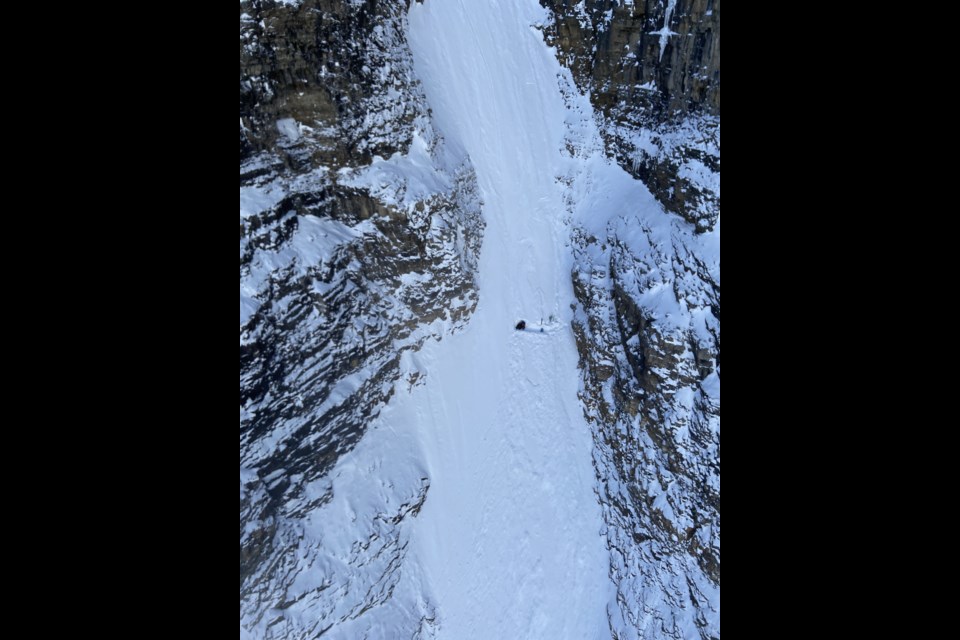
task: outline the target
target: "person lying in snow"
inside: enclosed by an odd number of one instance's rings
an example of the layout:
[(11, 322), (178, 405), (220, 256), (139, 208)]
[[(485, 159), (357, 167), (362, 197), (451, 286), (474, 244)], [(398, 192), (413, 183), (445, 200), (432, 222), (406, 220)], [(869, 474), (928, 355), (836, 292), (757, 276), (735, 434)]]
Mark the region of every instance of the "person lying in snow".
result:
[(526, 326), (525, 320), (521, 320), (516, 326), (516, 330), (525, 330)]

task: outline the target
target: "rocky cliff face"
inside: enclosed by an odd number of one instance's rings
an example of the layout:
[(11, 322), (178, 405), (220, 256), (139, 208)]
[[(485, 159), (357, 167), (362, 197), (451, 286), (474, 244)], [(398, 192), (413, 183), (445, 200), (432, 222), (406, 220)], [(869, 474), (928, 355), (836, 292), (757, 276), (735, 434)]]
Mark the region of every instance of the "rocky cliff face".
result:
[(582, 88), (590, 91), (595, 106), (606, 115), (622, 112), (624, 107), (634, 111), (645, 110), (662, 119), (666, 115), (701, 111), (716, 115), (720, 114), (720, 0), (541, 0), (542, 4), (554, 12), (555, 19), (551, 33), (563, 61), (571, 69)]
[(409, 146), (414, 131), (413, 120), (423, 113), (423, 103), (411, 82), (409, 53), (397, 54), (404, 49), (403, 17), (407, 4), (405, 0), (390, 2), (338, 0), (308, 0), (296, 1), (248, 0), (240, 3), (240, 119), (241, 163), (255, 150), (270, 150), (290, 168), (361, 166), (370, 162), (375, 154), (386, 157)]
[[(396, 587), (405, 550), (404, 520), (417, 514), (430, 484), (416, 469), (401, 480), (381, 479), (369, 502), (331, 530), (324, 515), (342, 500), (328, 474), (335, 462), (354, 447), (399, 384), (417, 384), (417, 373), (402, 371), (402, 360), (425, 341), (463, 324), (477, 302), (473, 281), (482, 230), (476, 181), (469, 163), (434, 133), (404, 39), (405, 1), (305, 0), (301, 2), (240, 1), (240, 591), (241, 633), (263, 638), (361, 637), (375, 616), (365, 614), (387, 603)], [(430, 613), (406, 611), (409, 638), (426, 626)]]
[(583, 402), (595, 428), (596, 456), (612, 558), (611, 577), (618, 587), (619, 612), (610, 619), (614, 638), (719, 638), (720, 540), (720, 274), (719, 270), (720, 160), (720, 1), (712, 0), (540, 0), (555, 18), (545, 32), (582, 91), (589, 94), (600, 120), (608, 155), (648, 187), (666, 210), (679, 216), (667, 229), (626, 213), (575, 233), (576, 268), (573, 277), (579, 306), (576, 330), (584, 376)]
[(646, 184), (666, 209), (695, 224), (701, 233), (712, 229), (719, 217), (720, 125), (720, 0), (540, 0), (543, 5), (552, 10), (555, 19), (547, 30), (547, 40), (557, 47), (561, 62), (570, 68), (581, 91), (588, 92), (598, 113), (603, 117), (608, 152), (625, 169)]

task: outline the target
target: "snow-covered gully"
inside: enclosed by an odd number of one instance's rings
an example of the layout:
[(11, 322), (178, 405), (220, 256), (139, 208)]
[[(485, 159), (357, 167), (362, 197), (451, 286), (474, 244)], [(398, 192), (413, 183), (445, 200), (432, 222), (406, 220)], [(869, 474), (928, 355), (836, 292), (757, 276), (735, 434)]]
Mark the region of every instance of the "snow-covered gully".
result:
[[(398, 400), (397, 414), (415, 423), (432, 487), (412, 536), (412, 550), (436, 611), (440, 638), (454, 640), (510, 638), (598, 638), (607, 636), (607, 605), (612, 599), (601, 513), (595, 496), (590, 433), (578, 401), (577, 351), (570, 327), (573, 297), (563, 186), (556, 178), (564, 172), (564, 138), (569, 117), (558, 82), (561, 68), (534, 25), (545, 18), (536, 0), (431, 0), (411, 6), (409, 39), (435, 122), (448, 144), (462, 147), (476, 168), (486, 226), (478, 280), (481, 301), (466, 330), (420, 352), (415, 366), (426, 374), (426, 383)], [(563, 329), (539, 334), (538, 326), (552, 322)], [(533, 331), (517, 332), (513, 326), (522, 318)]]

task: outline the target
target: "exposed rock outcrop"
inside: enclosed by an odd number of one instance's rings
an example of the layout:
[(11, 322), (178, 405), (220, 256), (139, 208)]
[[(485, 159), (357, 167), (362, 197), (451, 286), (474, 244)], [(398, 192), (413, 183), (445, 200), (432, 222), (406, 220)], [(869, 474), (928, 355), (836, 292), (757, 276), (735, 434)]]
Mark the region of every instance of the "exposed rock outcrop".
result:
[(556, 19), (549, 33), (558, 49), (562, 61), (572, 70), (581, 89), (588, 90), (597, 109), (608, 116), (616, 113), (624, 103), (634, 109), (643, 109), (662, 119), (666, 115), (700, 112), (720, 115), (720, 0), (541, 0), (543, 5), (553, 10)]
[(580, 308), (575, 328), (584, 374), (583, 400), (588, 417), (595, 426), (595, 455), (611, 553), (611, 576), (618, 589), (619, 613), (610, 620), (614, 638), (664, 638), (719, 637), (720, 513), (719, 287), (712, 284), (719, 276), (698, 254), (698, 235), (676, 227), (669, 236), (647, 228), (632, 246), (617, 239), (634, 220), (612, 221), (609, 240), (578, 236), (574, 285)]
[(240, 108), (241, 160), (253, 150), (270, 150), (292, 168), (356, 166), (368, 164), (376, 154), (386, 158), (407, 148), (412, 140), (414, 119), (425, 112), (410, 76), (410, 54), (404, 50), (403, 20), (408, 1), (303, 0), (299, 2), (278, 2), (271, 0), (247, 0), (240, 2)]
[(603, 116), (608, 153), (625, 169), (646, 184), (667, 210), (693, 223), (701, 233), (713, 228), (719, 217), (720, 125), (720, 0), (540, 0), (543, 5), (552, 10), (555, 19), (546, 30), (547, 41), (556, 46), (561, 61), (570, 68), (581, 91), (588, 93), (598, 113)]

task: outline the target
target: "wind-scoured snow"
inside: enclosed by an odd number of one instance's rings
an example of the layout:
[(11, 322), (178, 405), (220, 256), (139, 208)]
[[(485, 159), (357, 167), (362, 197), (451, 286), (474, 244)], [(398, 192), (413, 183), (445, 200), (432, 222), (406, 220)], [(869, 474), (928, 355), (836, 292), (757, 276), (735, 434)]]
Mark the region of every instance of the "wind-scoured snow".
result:
[[(431, 0), (411, 6), (409, 38), (415, 63), (441, 134), (466, 150), (476, 170), (487, 225), (478, 274), (479, 305), (466, 330), (422, 351), (416, 358), (427, 382), (399, 403), (409, 403), (420, 432), (431, 489), (413, 536), (416, 554), (437, 613), (438, 637), (459, 640), (502, 638), (598, 638), (608, 636), (607, 606), (613, 598), (601, 511), (596, 499), (591, 437), (579, 400), (578, 355), (571, 330), (538, 335), (538, 324), (554, 321), (570, 327), (573, 299), (567, 208), (560, 176), (568, 172), (564, 150), (569, 115), (557, 78), (565, 73), (535, 27), (547, 18), (535, 0)], [(532, 332), (513, 329), (524, 318)]]

